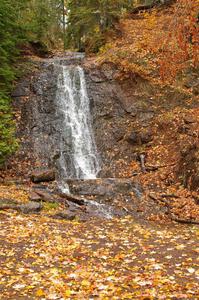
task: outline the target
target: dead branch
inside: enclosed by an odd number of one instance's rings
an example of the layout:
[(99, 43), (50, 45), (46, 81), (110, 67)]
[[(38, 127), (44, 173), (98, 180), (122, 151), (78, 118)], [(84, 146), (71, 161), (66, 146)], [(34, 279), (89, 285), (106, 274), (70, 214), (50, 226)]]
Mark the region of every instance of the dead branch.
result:
[(164, 198), (174, 198), (179, 199), (180, 197), (174, 194), (161, 194), (160, 196)]
[(177, 164), (175, 163), (171, 163), (173, 164), (161, 165), (148, 165), (147, 164), (146, 169), (149, 169), (149, 172), (151, 168), (151, 171), (155, 171), (161, 168), (163, 168), (173, 166)]
[(176, 222), (186, 224), (190, 224), (199, 225), (199, 221), (195, 220), (190, 220), (182, 219), (174, 217), (171, 217), (172, 220)]
[(145, 160), (145, 155), (144, 154), (140, 154), (139, 159), (140, 157), (141, 171), (144, 173), (146, 173)]

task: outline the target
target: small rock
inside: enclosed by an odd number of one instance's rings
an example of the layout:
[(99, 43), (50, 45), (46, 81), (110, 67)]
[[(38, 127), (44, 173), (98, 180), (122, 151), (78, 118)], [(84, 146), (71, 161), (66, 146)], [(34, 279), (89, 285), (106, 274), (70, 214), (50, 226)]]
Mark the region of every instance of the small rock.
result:
[(102, 178), (104, 179), (91, 180), (93, 179), (87, 180), (83, 180), (83, 181), (72, 179), (67, 181), (68, 184), (71, 192), (72, 193), (76, 195), (85, 195), (83, 196), (90, 195), (95, 196), (101, 198), (102, 196), (105, 202), (109, 202), (109, 197), (111, 198), (115, 198), (115, 196), (119, 194), (117, 193), (123, 194), (127, 194), (131, 192), (134, 188), (139, 188), (134, 180), (130, 179), (118, 178)]
[(199, 79), (197, 78), (189, 78), (184, 84), (185, 87), (187, 88), (191, 88), (198, 87), (199, 83)]
[(140, 134), (141, 142), (144, 144), (151, 142), (153, 139), (152, 132), (150, 131), (146, 131), (148, 132), (143, 132)]
[(35, 202), (30, 202), (26, 204), (24, 204), (19, 206), (19, 210), (23, 213), (27, 214), (30, 213), (36, 213), (40, 211), (41, 211), (42, 207), (41, 203)]
[(119, 129), (115, 129), (113, 132), (113, 136), (114, 135), (116, 141), (118, 141), (122, 140), (125, 134), (125, 130), (121, 128), (117, 128)]
[(62, 211), (64, 212), (60, 212), (55, 215), (54, 218), (61, 219), (69, 220), (70, 221), (74, 220), (77, 216), (76, 213), (69, 211)]
[(37, 183), (41, 182), (45, 182), (54, 181), (55, 179), (55, 171), (52, 169), (48, 169), (44, 170), (36, 170), (32, 172), (31, 177), (32, 182)]
[(37, 189), (35, 189), (34, 191), (34, 195), (35, 193), (40, 199), (41, 200), (45, 201), (46, 202), (56, 202), (56, 201), (55, 197), (56, 198), (54, 194), (48, 191), (41, 190)]
[(179, 127), (178, 130), (179, 133), (184, 134), (188, 133), (188, 132), (190, 128), (188, 125), (183, 125)]
[(193, 117), (189, 115), (188, 115), (184, 117), (184, 121), (186, 125), (187, 124), (195, 123), (197, 120)]
[(133, 106), (129, 106), (131, 105), (125, 107), (125, 111), (130, 114), (131, 114), (131, 116), (135, 117), (137, 114), (138, 113), (136, 108)]
[(132, 144), (146, 144), (152, 141), (153, 139), (152, 132), (148, 130), (149, 131), (141, 132), (142, 133), (136, 132), (132, 132), (128, 138), (127, 139), (128, 142)]
[(39, 184), (35, 184), (33, 187), (34, 192), (36, 190), (46, 190), (47, 188), (47, 186), (45, 185)]
[(29, 195), (29, 200), (32, 201), (38, 202), (42, 200), (41, 197), (42, 196), (40, 196), (36, 193), (32, 191), (31, 191)]
[(57, 160), (60, 158), (61, 154), (62, 153), (58, 150), (56, 150), (53, 154), (52, 156), (52, 160), (56, 161)]
[(152, 192), (151, 193), (150, 192), (148, 196), (152, 199), (156, 201), (158, 200), (158, 198), (157, 194), (156, 194)]
[(198, 86), (194, 86), (192, 90), (194, 95), (197, 96), (199, 95), (199, 84), (196, 85)]
[(131, 111), (131, 115), (132, 117), (136, 117), (138, 113), (139, 112), (135, 109)]
[(24, 79), (20, 82), (19, 82), (15, 89), (12, 93), (12, 97), (22, 97), (29, 96), (30, 92), (30, 82), (27, 78), (26, 80)]
[(128, 138), (127, 137), (127, 141), (131, 144), (136, 144), (140, 143), (140, 138), (138, 132), (132, 132)]

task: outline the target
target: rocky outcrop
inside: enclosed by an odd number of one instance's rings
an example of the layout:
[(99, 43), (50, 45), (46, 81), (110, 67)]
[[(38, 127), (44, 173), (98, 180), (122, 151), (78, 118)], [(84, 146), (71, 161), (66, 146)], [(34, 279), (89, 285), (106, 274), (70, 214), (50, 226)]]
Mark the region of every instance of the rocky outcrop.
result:
[[(111, 63), (104, 63), (100, 67), (85, 60), (83, 61), (81, 56), (68, 55), (68, 57), (62, 59), (58, 58), (60, 63), (65, 65), (74, 64), (80, 64), (84, 67), (92, 115), (93, 128), (98, 151), (100, 157), (101, 171), (98, 176), (101, 177), (123, 177), (127, 176), (124, 171), (131, 162), (136, 159), (140, 151), (143, 153), (146, 147), (150, 147), (154, 137), (154, 131), (151, 126), (153, 118), (158, 114), (158, 100), (165, 109), (172, 109), (172, 105), (177, 105), (182, 102), (186, 105), (186, 97), (171, 90), (167, 90), (167, 96), (162, 92), (157, 100), (155, 87), (137, 74), (132, 75), (129, 79), (119, 80), (117, 67)], [(14, 160), (17, 175), (30, 177), (30, 169), (45, 168), (50, 169), (55, 167), (57, 177), (62, 177), (63, 170), (60, 167), (59, 161), (62, 156), (60, 145), (70, 154), (67, 138), (61, 139), (61, 132), (64, 118), (62, 113), (57, 110), (56, 94), (57, 88), (57, 72), (54, 66), (56, 62), (56, 58), (36, 62), (37, 71), (28, 78), (24, 79), (13, 93), (16, 100), (14, 102), (17, 112), (20, 117), (18, 121), (18, 135), (21, 145), (20, 150)], [(70, 162), (70, 155), (68, 159)]]
[(90, 195), (99, 197), (103, 197), (104, 195), (104, 199), (112, 198), (112, 199), (119, 194), (128, 196), (131, 193), (136, 193), (141, 195), (141, 188), (137, 182), (131, 179), (119, 178), (103, 178), (99, 179), (81, 180), (70, 179), (72, 180), (67, 180), (67, 183), (71, 192), (72, 193), (85, 196), (90, 196)]
[(67, 183), (70, 189), (70, 194), (63, 193), (55, 186), (35, 185), (30, 193), (30, 194), (35, 193), (41, 197), (40, 201), (45, 202), (53, 202), (61, 205), (59, 211), (55, 211), (54, 219), (55, 218), (66, 220), (72, 220), (76, 219), (82, 221), (86, 221), (93, 217), (107, 218), (109, 219), (113, 217), (120, 217), (126, 215), (131, 215), (137, 218), (147, 218), (152, 214), (156, 213), (158, 214), (162, 212), (162, 207), (156, 204), (154, 210), (154, 204), (152, 200), (144, 197), (142, 189), (136, 181), (137, 180), (121, 178), (104, 178), (102, 179), (82, 180), (68, 179)]
[(118, 177), (125, 176), (123, 172), (124, 165), (121, 162), (125, 159), (125, 164), (130, 164), (132, 160), (136, 159), (139, 146), (149, 143), (152, 139), (152, 134), (148, 127), (150, 127), (150, 123), (154, 116), (155, 112), (151, 104), (154, 101), (150, 98), (154, 88), (146, 80), (135, 74), (132, 78), (121, 81), (117, 78), (118, 71), (116, 66), (111, 63), (104, 63), (100, 68), (92, 65), (85, 65), (87, 80), (88, 90), (91, 101), (94, 128), (97, 144), (101, 157), (102, 170), (99, 176), (106, 177)]

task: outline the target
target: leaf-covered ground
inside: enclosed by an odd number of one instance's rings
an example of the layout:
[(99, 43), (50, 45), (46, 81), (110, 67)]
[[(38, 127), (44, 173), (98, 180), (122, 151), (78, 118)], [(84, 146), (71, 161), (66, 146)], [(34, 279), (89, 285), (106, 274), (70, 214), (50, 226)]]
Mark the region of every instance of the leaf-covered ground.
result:
[(10, 211), (0, 212), (0, 258), (1, 262), (0, 277), (0, 299), (4, 300), (33, 299), (157, 299), (199, 299), (199, 245), (198, 241), (199, 235), (199, 230), (198, 226), (169, 225), (169, 227), (150, 223), (136, 223), (132, 218), (128, 217), (122, 219), (104, 220), (94, 219), (84, 223), (56, 220), (46, 216), (42, 213), (37, 215), (24, 215)]

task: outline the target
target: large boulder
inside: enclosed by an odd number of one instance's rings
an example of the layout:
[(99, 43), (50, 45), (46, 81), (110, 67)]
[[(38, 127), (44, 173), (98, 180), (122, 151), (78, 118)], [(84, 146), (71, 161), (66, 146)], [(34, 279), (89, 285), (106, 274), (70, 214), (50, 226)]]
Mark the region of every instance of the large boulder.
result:
[(36, 213), (40, 212), (43, 207), (41, 203), (35, 202), (32, 201), (24, 204), (20, 204), (16, 201), (12, 199), (0, 199), (0, 210), (5, 210), (10, 209), (27, 214), (32, 213)]
[(53, 169), (46, 169), (44, 170), (34, 170), (32, 173), (30, 179), (31, 177), (32, 182), (36, 183), (43, 182), (47, 182), (54, 181), (55, 179), (55, 170)]
[(42, 200), (41, 196), (36, 193), (37, 192), (31, 191), (29, 194), (29, 200), (31, 201), (38, 202), (42, 201)]
[(77, 214), (75, 212), (67, 211), (62, 211), (64, 212), (60, 212), (55, 215), (54, 218), (58, 219), (62, 219), (70, 221), (75, 220), (77, 218)]

